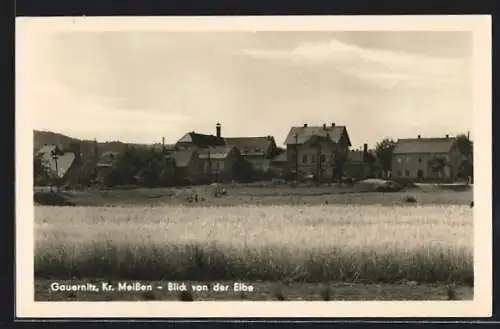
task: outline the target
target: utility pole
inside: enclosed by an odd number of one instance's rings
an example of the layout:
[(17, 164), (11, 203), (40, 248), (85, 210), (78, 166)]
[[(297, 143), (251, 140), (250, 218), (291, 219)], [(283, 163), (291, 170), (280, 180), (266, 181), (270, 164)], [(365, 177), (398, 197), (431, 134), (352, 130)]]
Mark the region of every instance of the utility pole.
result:
[(56, 147), (52, 153), (52, 158), (54, 159), (55, 163), (55, 176), (57, 192), (60, 192), (59, 176), (58, 165), (58, 160), (59, 154), (60, 152), (58, 147), (56, 145)]
[(210, 180), (211, 182), (212, 180), (212, 172), (210, 149), (210, 147), (208, 147), (207, 166), (208, 175)]

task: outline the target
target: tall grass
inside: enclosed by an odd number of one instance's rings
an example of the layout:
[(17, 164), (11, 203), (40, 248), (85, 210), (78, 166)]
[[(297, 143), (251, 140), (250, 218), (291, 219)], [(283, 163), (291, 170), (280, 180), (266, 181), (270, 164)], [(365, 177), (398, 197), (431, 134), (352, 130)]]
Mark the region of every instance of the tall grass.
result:
[(403, 280), (422, 282), (473, 283), (473, 270), (472, 209), (464, 206), (407, 206), (395, 207), (373, 206), (289, 206), (210, 208), (177, 207), (115, 207), (111, 208), (59, 207), (36, 207), (35, 214), (36, 231), (35, 274), (37, 278), (105, 278), (156, 280), (229, 280), (233, 279), (278, 281), (291, 280), (306, 282), (349, 281), (382, 283)]

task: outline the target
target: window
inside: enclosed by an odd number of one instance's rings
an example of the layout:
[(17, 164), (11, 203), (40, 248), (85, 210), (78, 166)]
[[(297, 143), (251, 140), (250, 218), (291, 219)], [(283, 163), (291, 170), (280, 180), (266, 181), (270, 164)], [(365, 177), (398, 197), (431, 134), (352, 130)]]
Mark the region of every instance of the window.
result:
[(322, 164), (324, 162), (326, 162), (326, 157), (323, 153), (321, 156), (321, 160)]
[(303, 164), (307, 163), (307, 155), (304, 155), (302, 158), (302, 163), (305, 163)]
[(397, 170), (399, 171), (396, 171), (396, 175), (397, 177), (401, 177), (402, 175), (402, 174), (401, 170)]
[(215, 169), (217, 169), (218, 171), (219, 167), (219, 163), (217, 160), (215, 163)]
[(397, 157), (396, 161), (400, 164), (402, 163), (402, 158), (401, 157)]
[(311, 156), (311, 161), (312, 163), (316, 163), (316, 156), (312, 155), (314, 156)]
[(418, 159), (418, 163), (422, 163), (422, 157), (419, 157)]
[(409, 156), (406, 157), (406, 162), (409, 163), (410, 163), (411, 157)]
[(410, 176), (410, 171), (409, 170), (405, 170), (405, 176), (408, 177)]

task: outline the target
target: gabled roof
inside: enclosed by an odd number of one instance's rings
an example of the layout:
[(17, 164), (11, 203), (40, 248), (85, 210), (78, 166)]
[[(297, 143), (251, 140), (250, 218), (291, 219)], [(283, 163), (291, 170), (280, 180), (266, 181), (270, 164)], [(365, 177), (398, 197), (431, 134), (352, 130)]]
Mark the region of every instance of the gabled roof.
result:
[(205, 149), (200, 150), (199, 154), (199, 158), (202, 159), (224, 159), (229, 155), (232, 150), (238, 150), (233, 146), (218, 146), (214, 147), (210, 147)]
[(181, 150), (183, 151), (178, 151), (174, 152), (174, 156), (175, 162), (176, 167), (186, 167), (190, 164), (189, 163), (193, 156), (196, 152), (189, 150)]
[(56, 169), (56, 160), (52, 156), (52, 152), (56, 149), (56, 145), (44, 145), (37, 153), (37, 155), (41, 155), (43, 163), (47, 166), (51, 173), (57, 175), (58, 177), (62, 177), (66, 174), (73, 164), (76, 158), (75, 154), (72, 152), (67, 152), (60, 154), (57, 158), (57, 172)]
[(401, 139), (398, 140), (392, 154), (405, 154), (440, 153), (446, 153), (450, 152), (457, 138), (450, 137), (448, 138), (423, 138)]
[(225, 138), (226, 145), (230, 146), (234, 146), (240, 151), (241, 155), (266, 155), (270, 146), (275, 142), (273, 136), (266, 136), (262, 137), (239, 137)]
[(285, 144), (303, 144), (310, 140), (312, 136), (326, 137), (333, 141), (333, 142), (338, 143), (345, 132), (348, 142), (348, 146), (352, 146), (348, 136), (346, 126), (336, 126), (306, 126), (292, 127), (289, 132), (285, 141)]
[(218, 137), (214, 135), (210, 135), (202, 134), (194, 132), (190, 132), (186, 134), (180, 139), (179, 139), (177, 143), (191, 143), (199, 147), (204, 148), (210, 146), (218, 146), (225, 145), (225, 142), (223, 138)]

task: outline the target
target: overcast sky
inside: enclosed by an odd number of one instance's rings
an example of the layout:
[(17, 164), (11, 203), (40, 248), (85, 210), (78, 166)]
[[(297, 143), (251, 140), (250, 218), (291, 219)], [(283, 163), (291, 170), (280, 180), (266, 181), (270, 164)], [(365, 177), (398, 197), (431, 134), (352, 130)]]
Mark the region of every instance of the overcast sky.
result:
[(371, 146), (384, 137), (401, 138), (405, 137), (454, 135), (472, 130), (472, 38), (468, 32), (163, 32), (96, 32), (84, 31), (65, 33), (47, 33), (36, 37), (34, 51), (23, 54), (21, 65), (29, 67), (30, 108), (35, 112), (35, 129), (49, 130), (80, 138), (145, 143), (160, 142), (163, 135), (168, 143), (173, 143), (188, 131), (215, 133), (215, 123), (221, 121), (223, 135), (228, 137), (273, 135), (279, 144), (283, 143), (291, 125), (334, 123), (347, 126), (354, 147), (367, 143)]

